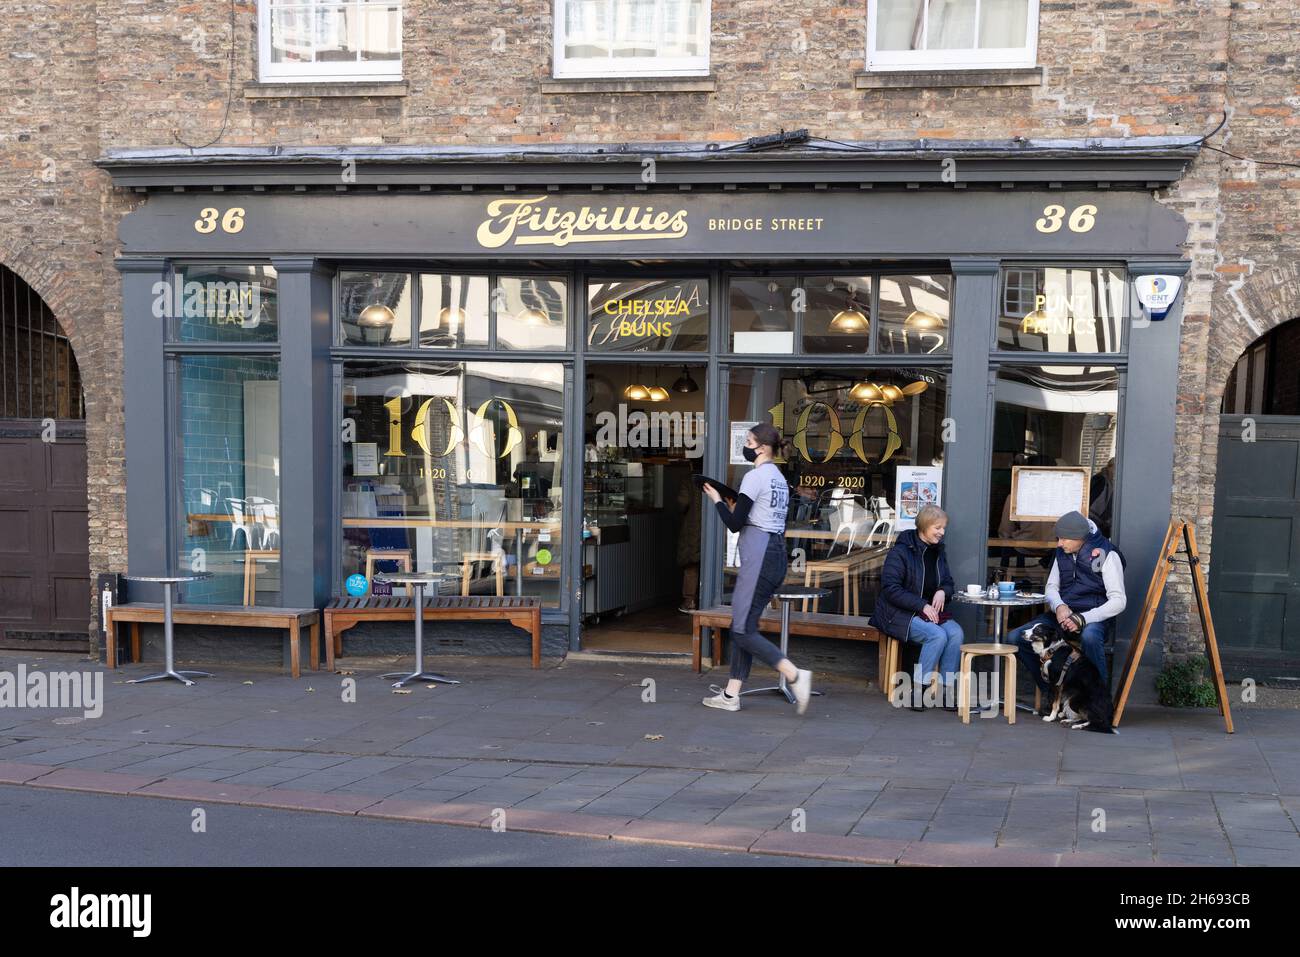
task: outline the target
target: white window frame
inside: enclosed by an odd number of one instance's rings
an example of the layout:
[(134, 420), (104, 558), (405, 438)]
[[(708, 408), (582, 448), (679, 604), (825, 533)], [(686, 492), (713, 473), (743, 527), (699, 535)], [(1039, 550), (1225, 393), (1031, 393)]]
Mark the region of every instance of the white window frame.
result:
[[(876, 50), (878, 0), (868, 0), (866, 64), (869, 71), (931, 70), (936, 69), (1010, 69), (1037, 66), (1037, 43), (1039, 8), (1039, 0), (1029, 0), (1027, 9), (1026, 42), (1024, 47), (885, 51)], [(923, 0), (925, 7), (923, 18), (924, 30), (928, 32), (928, 7), (931, 0)], [(976, 0), (975, 26), (977, 43), (979, 23), (979, 0)]]
[[(403, 67), (401, 27), (399, 25), (398, 44), (399, 59), (391, 61), (367, 61), (316, 63), (272, 63), (272, 9), (280, 4), (293, 5), (323, 2), (349, 2), (358, 9), (367, 5), (358, 0), (258, 0), (259, 80), (264, 83), (341, 82), (393, 82), (401, 80)], [(398, 7), (399, 24), (404, 15), (405, 0), (390, 0), (386, 5)]]
[[(569, 60), (564, 56), (567, 0), (555, 0), (553, 24), (553, 77), (558, 79), (696, 76), (706, 76), (709, 72), (711, 37), (711, 0), (702, 0), (705, 30), (703, 55), (698, 57), (663, 57), (607, 58), (603, 60), (585, 59)], [(656, 21), (661, 8), (656, 6)]]

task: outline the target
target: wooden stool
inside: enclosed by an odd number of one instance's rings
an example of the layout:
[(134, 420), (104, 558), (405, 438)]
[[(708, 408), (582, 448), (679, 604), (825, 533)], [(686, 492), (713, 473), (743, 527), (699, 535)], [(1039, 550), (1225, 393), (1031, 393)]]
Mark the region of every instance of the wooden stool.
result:
[(467, 552), (462, 555), (461, 578), (461, 597), (468, 596), (468, 591), (473, 563), (480, 561), (491, 562), (495, 578), (496, 596), (500, 597), (504, 595), (503, 553), (481, 552)]
[(367, 549), (366, 554), (365, 576), (367, 580), (367, 595), (370, 590), (370, 583), (373, 579), (375, 563), (381, 561), (395, 561), (401, 566), (401, 570), (410, 573), (412, 569), (412, 551), (408, 549)]
[(280, 561), (280, 550), (251, 550), (245, 550), (245, 560), (243, 582), (243, 606), (255, 606), (255, 586), (256, 562), (261, 561)]
[(986, 655), (1001, 656), (1004, 661), (1004, 712), (1009, 724), (1015, 724), (1016, 672), (1016, 658), (1017, 646), (1012, 644), (975, 643), (962, 645), (960, 651), (960, 666), (958, 682), (958, 709), (963, 724), (970, 724), (970, 692), (971, 664), (974, 658)]
[(893, 677), (900, 669), (902, 641), (896, 638), (882, 634), (882, 639), (886, 644), (886, 649), (884, 655), (884, 668), (880, 678), (881, 687), (884, 694), (889, 697), (891, 692)]

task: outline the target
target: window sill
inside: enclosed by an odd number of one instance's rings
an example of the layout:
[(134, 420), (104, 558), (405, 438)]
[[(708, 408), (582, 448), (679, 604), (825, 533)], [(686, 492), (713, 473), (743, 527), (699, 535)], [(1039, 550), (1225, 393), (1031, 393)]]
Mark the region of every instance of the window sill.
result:
[(1025, 68), (966, 69), (947, 69), (861, 72), (855, 74), (855, 87), (862, 90), (985, 87), (1040, 86), (1043, 80), (1043, 67), (1036, 66)]
[(372, 97), (405, 97), (408, 93), (408, 84), (404, 81), (381, 82), (377, 81), (328, 81), (299, 82), (253, 83), (244, 84), (243, 94), (246, 99)]
[(540, 81), (540, 92), (544, 94), (576, 94), (593, 93), (602, 94), (625, 93), (660, 93), (665, 92), (688, 93), (716, 93), (716, 76), (709, 75), (694, 77), (637, 77), (615, 78), (550, 78)]

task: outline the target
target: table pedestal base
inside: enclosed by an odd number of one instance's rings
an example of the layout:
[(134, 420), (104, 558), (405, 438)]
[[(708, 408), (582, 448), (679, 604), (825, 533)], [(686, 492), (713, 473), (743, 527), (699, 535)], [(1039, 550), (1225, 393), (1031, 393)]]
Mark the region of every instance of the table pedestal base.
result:
[(420, 671), (416, 671), (412, 673), (398, 672), (385, 674), (380, 676), (383, 680), (399, 678), (393, 685), (394, 688), (402, 688), (405, 684), (415, 681), (419, 681), (452, 684), (460, 684), (459, 680), (446, 677), (442, 675)]
[(136, 679), (129, 680), (125, 683), (145, 683), (169, 678), (180, 681), (187, 686), (191, 686), (196, 683), (185, 676), (212, 677), (212, 673), (197, 671), (178, 671), (170, 669), (164, 672)]
[[(788, 655), (789, 622), (791, 602), (795, 600), (805, 600), (809, 597), (801, 594), (788, 597), (776, 596), (781, 602), (782, 621), (780, 639), (780, 650), (784, 658)], [(740, 691), (740, 696), (764, 693), (778, 693), (783, 695), (790, 704), (796, 703), (796, 698), (782, 674), (777, 685)], [(809, 593), (820, 591), (823, 595), (827, 593), (824, 589), (809, 589)], [(810, 691), (811, 696), (822, 696), (824, 692)]]

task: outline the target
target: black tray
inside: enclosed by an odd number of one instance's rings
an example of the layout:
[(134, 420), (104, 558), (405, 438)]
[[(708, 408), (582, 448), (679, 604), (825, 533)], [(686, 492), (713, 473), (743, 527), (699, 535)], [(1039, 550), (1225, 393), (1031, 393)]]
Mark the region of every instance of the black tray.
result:
[(692, 476), (692, 480), (696, 486), (702, 490), (703, 485), (707, 483), (719, 492), (720, 496), (725, 500), (738, 501), (738, 494), (735, 490), (715, 479), (697, 474)]

